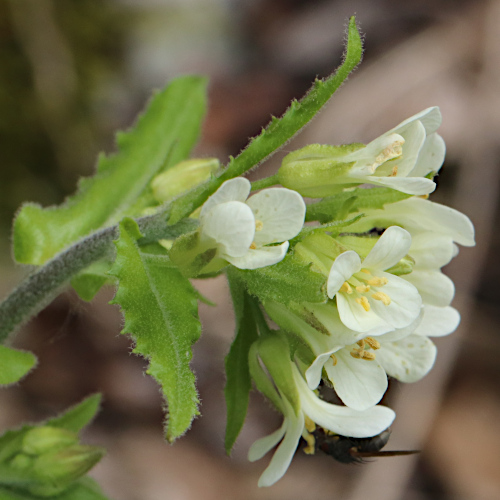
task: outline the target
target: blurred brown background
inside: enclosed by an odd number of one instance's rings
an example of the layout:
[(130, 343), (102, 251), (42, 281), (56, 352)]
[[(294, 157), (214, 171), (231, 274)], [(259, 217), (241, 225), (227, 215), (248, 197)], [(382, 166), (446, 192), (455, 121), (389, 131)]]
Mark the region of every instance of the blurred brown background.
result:
[(300, 98), (316, 75), (324, 76), (339, 64), (347, 17), (356, 12), (366, 43), (365, 60), (325, 110), (304, 132), (260, 171), (267, 174), (277, 167), (284, 153), (311, 142), (331, 143), (366, 142), (427, 106), (440, 105), (445, 120), (440, 130), (449, 150), (434, 199), (468, 213), (477, 228), (477, 245), (474, 249), (464, 249), (446, 270), (458, 286), (454, 305), (463, 313), (460, 329), (450, 337), (438, 340), (438, 363), (431, 374), (415, 385), (391, 384), (391, 399), (398, 416), (388, 448), (423, 450), (419, 456), (381, 459), (363, 466), (341, 466), (325, 455), (306, 457), (300, 450), (285, 477), (272, 488), (260, 490), (255, 485), (269, 458), (251, 465), (245, 458), (252, 441), (277, 428), (281, 419), (254, 393), (247, 422), (231, 459), (224, 456), (223, 441), (225, 422), (223, 361), (233, 334), (232, 314), (223, 278), (198, 284), (218, 307), (200, 306), (205, 332), (196, 347), (193, 364), (202, 401), (201, 414), (190, 432), (173, 446), (163, 443), (161, 398), (154, 382), (142, 374), (145, 361), (130, 355), (129, 339), (119, 336), (120, 312), (107, 304), (114, 291), (102, 291), (90, 305), (70, 293), (63, 294), (20, 332), (15, 344), (35, 351), (41, 363), (20, 385), (0, 391), (0, 429), (48, 417), (96, 391), (104, 392), (104, 409), (86, 435), (86, 441), (105, 445), (110, 452), (92, 473), (113, 500), (277, 499), (490, 500), (500, 499), (500, 343), (498, 293), (500, 237), (494, 229), (498, 221), (500, 106), (500, 1), (490, 0), (416, 0), (409, 2), (362, 0), (4, 0), (0, 7), (0, 296), (5, 296), (26, 271), (9, 260), (9, 226), (16, 209), (26, 199), (46, 205), (59, 203), (74, 190), (78, 177), (91, 174), (98, 151), (112, 151), (114, 130), (128, 127), (153, 90), (182, 72), (210, 75), (210, 106), (197, 156), (217, 156), (223, 161), (240, 150), (272, 115), (280, 115), (292, 97)]

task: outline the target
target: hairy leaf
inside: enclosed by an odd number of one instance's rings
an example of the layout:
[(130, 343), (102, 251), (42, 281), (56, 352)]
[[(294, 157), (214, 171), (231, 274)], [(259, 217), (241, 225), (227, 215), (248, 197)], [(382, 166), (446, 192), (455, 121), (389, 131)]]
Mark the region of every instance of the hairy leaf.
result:
[(412, 196), (389, 188), (376, 188), (367, 189), (363, 188), (355, 188), (324, 199), (318, 202), (307, 205), (306, 221), (313, 221), (317, 220), (322, 223), (331, 221), (344, 219), (351, 213), (362, 211), (368, 209), (381, 209), (385, 204), (392, 203), (411, 197)]
[(159, 382), (168, 403), (168, 422), (166, 434), (169, 442), (180, 436), (190, 427), (193, 417), (198, 414), (198, 398), (195, 386), (195, 378), (189, 366), (192, 355), (191, 346), (200, 336), (201, 328), (197, 312), (197, 293), (189, 282), (165, 256), (141, 252), (137, 242), (142, 236), (135, 221), (126, 217), (120, 224), (120, 238), (116, 241), (117, 259), (110, 273), (118, 278), (119, 282), (118, 290), (112, 303), (120, 304), (126, 321), (122, 333), (130, 333), (135, 341), (134, 352), (142, 355), (150, 361), (147, 372)]
[(285, 304), (293, 302), (323, 302), (327, 301), (326, 288), (326, 278), (321, 274), (313, 271), (307, 266), (295, 259), (292, 254), (288, 254), (284, 260), (274, 265), (252, 270), (234, 270), (235, 274), (245, 283), (249, 293), (258, 297), (261, 301), (272, 300)]
[(225, 393), (227, 412), (227, 419), (225, 441), (226, 454), (229, 454), (243, 426), (247, 412), (251, 387), (251, 380), (248, 361), (250, 347), (258, 337), (258, 331), (253, 312), (254, 300), (246, 291), (243, 283), (233, 276), (231, 267), (228, 271), (228, 277), (236, 320), (236, 335), (229, 352), (225, 359), (226, 379)]
[(14, 383), (22, 378), (36, 365), (37, 359), (32, 353), (15, 349), (0, 345), (0, 385), (5, 385)]
[(279, 119), (274, 117), (260, 135), (252, 139), (246, 148), (235, 158), (231, 159), (226, 169), (221, 175), (202, 185), (175, 201), (172, 206), (170, 222), (172, 225), (191, 213), (207, 199), (224, 181), (241, 175), (258, 165), (287, 142), (318, 113), (347, 78), (349, 74), (360, 62), (362, 55), (362, 42), (355, 21), (355, 17), (351, 17), (349, 24), (347, 46), (344, 61), (335, 73), (323, 80), (317, 79), (307, 94), (299, 101), (294, 100), (283, 116)]
[(199, 134), (200, 126), (205, 110), (205, 95), (206, 79), (194, 76), (187, 76), (172, 81), (165, 89), (154, 96), (135, 126), (129, 132), (117, 134), (118, 153), (109, 156), (101, 155), (98, 160), (96, 175), (80, 180), (78, 193), (67, 199), (63, 205), (44, 209), (34, 204), (24, 204), (14, 223), (14, 256), (18, 262), (28, 264), (42, 264), (69, 245), (95, 230), (116, 223), (125, 214), (129, 214), (130, 208), (149, 185), (152, 178), (161, 171), (172, 166), (187, 157)]

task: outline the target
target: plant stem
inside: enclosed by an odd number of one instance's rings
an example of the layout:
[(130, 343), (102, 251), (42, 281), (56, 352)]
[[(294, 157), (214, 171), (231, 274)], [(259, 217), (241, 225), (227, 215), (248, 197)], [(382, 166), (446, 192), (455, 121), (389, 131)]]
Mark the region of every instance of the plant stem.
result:
[(278, 175), (274, 175), (269, 177), (255, 181), (252, 184), (251, 190), (253, 191), (269, 187), (275, 185), (279, 184)]
[[(95, 232), (77, 242), (34, 271), (0, 304), (0, 343), (4, 342), (10, 333), (38, 312), (55, 298), (62, 288), (71, 278), (94, 262), (106, 257), (113, 258), (115, 250), (113, 242), (119, 235), (118, 226), (116, 225)], [(189, 220), (182, 221), (172, 226), (167, 226), (165, 211), (157, 214), (136, 219), (139, 227), (146, 240), (156, 240), (164, 238), (174, 238), (194, 228), (197, 222)]]

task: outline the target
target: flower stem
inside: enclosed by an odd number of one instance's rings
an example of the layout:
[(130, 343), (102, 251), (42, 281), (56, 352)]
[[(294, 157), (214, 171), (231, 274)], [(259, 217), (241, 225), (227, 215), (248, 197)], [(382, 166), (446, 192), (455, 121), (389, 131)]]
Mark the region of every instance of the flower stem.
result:
[[(95, 232), (77, 242), (34, 271), (0, 304), (0, 342), (4, 342), (10, 333), (38, 312), (55, 298), (61, 289), (71, 278), (94, 262), (105, 257), (113, 258), (115, 250), (113, 242), (118, 236), (118, 226), (116, 225)], [(145, 236), (145, 241), (166, 238), (174, 238), (192, 229), (196, 225), (196, 221), (186, 220), (171, 226), (167, 226), (165, 213), (161, 212), (153, 215), (139, 218), (137, 222), (141, 231)]]
[(279, 184), (278, 175), (274, 175), (269, 177), (255, 181), (252, 184), (251, 190), (254, 191), (272, 186), (278, 184)]

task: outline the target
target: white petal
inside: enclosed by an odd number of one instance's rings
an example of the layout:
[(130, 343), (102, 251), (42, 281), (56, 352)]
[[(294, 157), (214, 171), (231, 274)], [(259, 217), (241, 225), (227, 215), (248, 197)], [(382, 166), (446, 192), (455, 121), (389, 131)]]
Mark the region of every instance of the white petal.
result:
[(244, 203), (236, 201), (232, 201), (216, 205), (204, 218), (201, 225), (201, 238), (207, 237), (212, 239), (220, 246), (222, 254), (236, 257), (240, 257), (245, 255), (248, 251), (254, 237), (255, 227), (255, 221), (253, 213), (250, 208)]
[(258, 482), (258, 487), (270, 486), (280, 479), (286, 472), (295, 453), (304, 425), (304, 419), (302, 411), (298, 418), (290, 418), (286, 431), (285, 436), (273, 456), (269, 465), (261, 476)]
[(377, 340), (381, 343), (390, 342), (400, 340), (416, 332), (417, 327), (419, 326), (422, 321), (424, 314), (424, 309), (422, 306), (420, 313), (414, 321), (407, 326), (403, 328), (399, 328), (392, 331), (384, 334), (377, 337)]
[(240, 257), (224, 256), (226, 260), (236, 267), (242, 269), (255, 269), (272, 265), (278, 263), (285, 257), (289, 244), (288, 242), (285, 242), (277, 246), (263, 247), (255, 249), (249, 249), (245, 255)]
[(304, 201), (301, 195), (295, 191), (283, 188), (270, 188), (261, 191), (248, 199), (247, 204), (250, 206), (254, 213), (256, 221), (263, 222), (263, 228), (255, 233), (255, 243), (260, 246), (267, 244), (286, 241), (296, 236), (301, 230), (304, 223), (306, 208)]
[(363, 179), (365, 183), (366, 183), (384, 186), (405, 193), (415, 195), (424, 195), (432, 193), (436, 189), (436, 185), (433, 180), (421, 177), (386, 177), (368, 176)]
[(460, 315), (458, 311), (452, 307), (437, 307), (425, 304), (424, 307), (424, 315), (422, 321), (415, 331), (415, 334), (434, 337), (445, 336), (455, 331), (460, 322)]
[(209, 197), (203, 206), (200, 215), (200, 219), (202, 219), (217, 205), (230, 201), (234, 201), (245, 202), (251, 190), (251, 183), (245, 178), (241, 177), (238, 177), (225, 181), (213, 195)]
[(407, 126), (402, 134), (405, 140), (403, 147), (403, 153), (402, 158), (393, 163), (398, 166), (396, 177), (406, 177), (416, 164), (421, 149), (424, 144), (426, 137), (426, 133), (423, 125), (420, 121), (416, 121)]
[(387, 388), (387, 377), (385, 371), (376, 360), (356, 359), (350, 355), (351, 348), (359, 346), (355, 345), (342, 349), (336, 353), (337, 364), (335, 366), (332, 360), (325, 365), (325, 369), (332, 383), (337, 394), (344, 404), (349, 407), (356, 410), (365, 410), (377, 404), (383, 396)]
[(388, 283), (379, 289), (389, 296), (391, 300), (390, 305), (384, 305), (381, 301), (369, 298), (369, 300), (372, 310), (385, 321), (390, 324), (395, 328), (403, 328), (409, 325), (419, 316), (422, 304), (422, 300), (417, 289), (405, 280), (401, 278), (388, 273), (378, 273), (379, 276), (387, 278)]
[(440, 307), (446, 307), (450, 304), (454, 296), (455, 287), (452, 280), (439, 271), (427, 270), (415, 270), (411, 273), (404, 276), (405, 280), (413, 284), (418, 290), (424, 303)]
[(455, 246), (451, 237), (447, 235), (438, 235), (434, 233), (425, 232), (412, 237), (412, 244), (409, 252), (411, 256), (415, 261), (414, 270), (420, 270), (427, 269), (432, 270), (436, 270), (449, 263), (455, 254)]
[(321, 381), (322, 371), (323, 367), (328, 360), (331, 359), (331, 354), (336, 352), (344, 346), (336, 346), (334, 349), (318, 355), (308, 369), (306, 370), (305, 375), (308, 387), (312, 390), (316, 389)]
[(327, 282), (327, 293), (330, 298), (333, 298), (344, 282), (361, 269), (361, 260), (358, 254), (352, 250), (344, 252), (336, 258), (330, 270)]
[(442, 121), (442, 117), (440, 112), (439, 107), (435, 106), (434, 107), (430, 107), (416, 114), (400, 123), (400, 124), (387, 133), (400, 133), (406, 126), (414, 121), (418, 120), (422, 122), (428, 135), (436, 131), (440, 126)]
[(376, 435), (389, 427), (395, 418), (395, 414), (391, 409), (381, 406), (376, 406), (363, 411), (359, 411), (346, 407), (330, 404), (318, 398), (313, 391), (308, 388), (298, 371), (294, 370), (294, 374), (301, 399), (302, 409), (306, 415), (323, 428), (344, 436), (359, 437), (367, 437)]
[(248, 452), (248, 459), (251, 463), (260, 459), (279, 443), (285, 434), (285, 431), (287, 427), (287, 422), (285, 418), (281, 427), (269, 435), (259, 439), (254, 442), (251, 446)]
[(428, 373), (432, 367), (436, 358), (437, 350), (434, 344), (426, 337), (418, 335), (410, 335), (404, 339), (394, 342), (384, 343), (377, 352), (377, 358), (389, 375), (403, 382), (409, 383), (418, 381)]
[(410, 248), (412, 239), (409, 232), (397, 226), (392, 226), (387, 228), (362, 263), (362, 267), (370, 269), (376, 269), (385, 270), (397, 264), (402, 258), (406, 256)]
[(394, 326), (374, 312), (372, 307), (368, 312), (350, 296), (342, 293), (337, 293), (336, 297), (339, 314), (341, 320), (348, 328), (357, 332), (365, 332), (367, 333), (373, 330), (377, 331), (379, 335), (393, 330)]
[(423, 177), (432, 172), (438, 172), (440, 169), (444, 161), (446, 150), (445, 142), (436, 132), (427, 137), (420, 151), (417, 162), (415, 166), (408, 176), (413, 177)]

